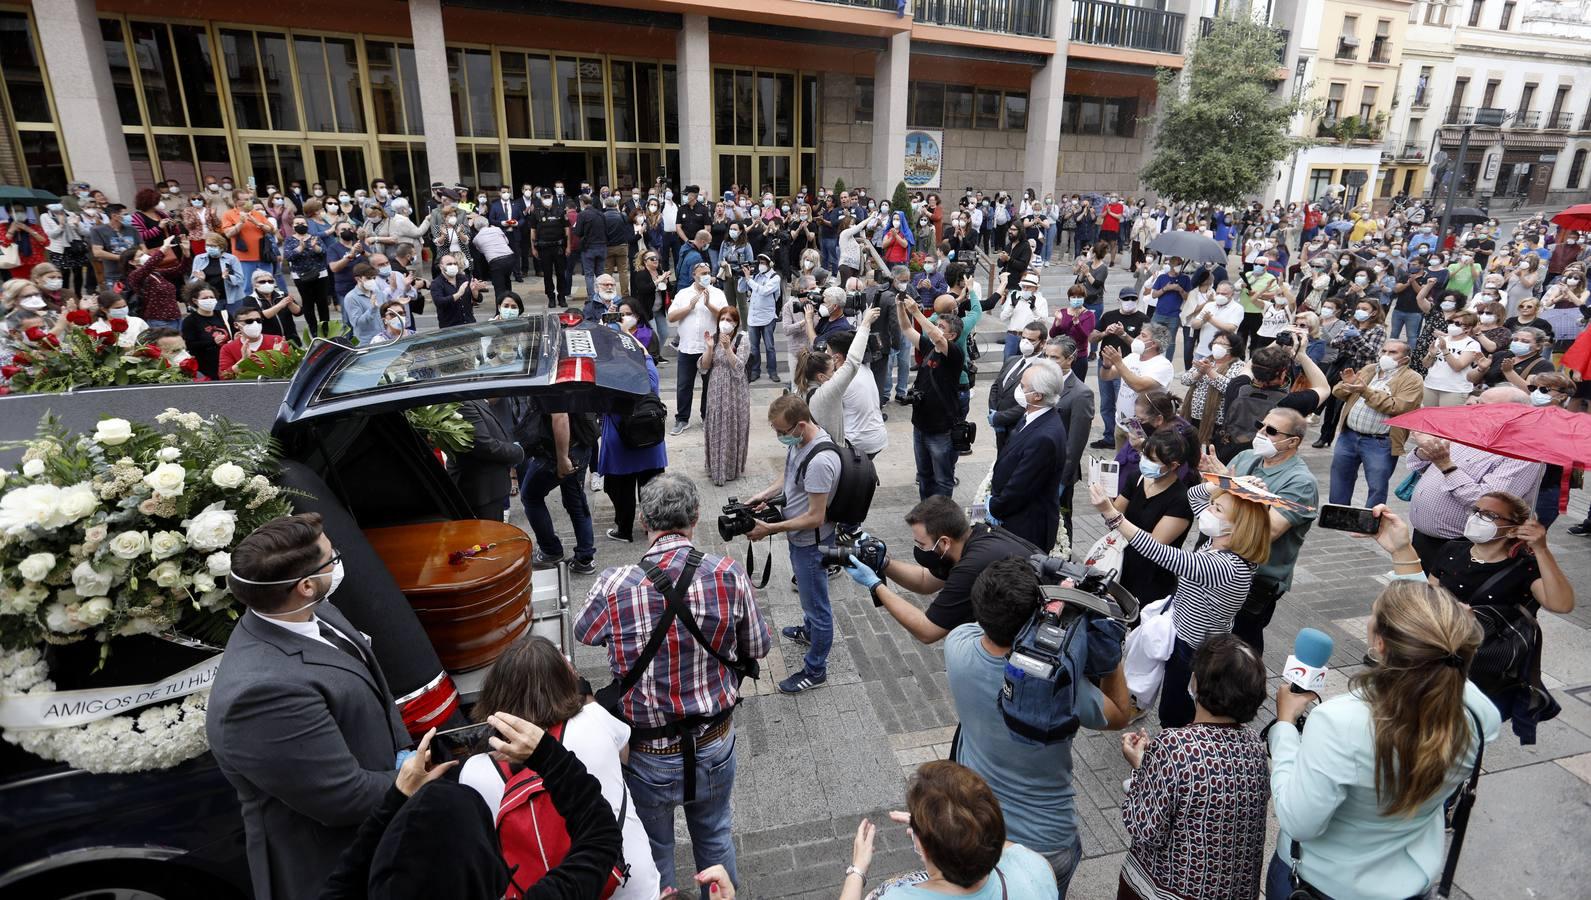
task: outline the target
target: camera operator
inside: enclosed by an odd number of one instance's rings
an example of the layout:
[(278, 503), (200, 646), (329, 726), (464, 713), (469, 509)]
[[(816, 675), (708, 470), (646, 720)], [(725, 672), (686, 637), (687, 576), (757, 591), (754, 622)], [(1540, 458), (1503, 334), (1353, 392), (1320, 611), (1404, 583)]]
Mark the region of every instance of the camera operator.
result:
[[(1081, 854), (1078, 816), (1074, 808), (1072, 738), (1045, 744), (1019, 740), (1008, 727), (998, 701), (1005, 686), (1005, 672), (1013, 645), (1038, 608), (1040, 596), (1040, 579), (1026, 559), (1006, 559), (991, 564), (975, 582), (971, 600), (976, 622), (956, 627), (945, 641), (946, 675), (960, 724), (955, 759), (984, 778), (999, 801), (1006, 822), (1006, 838), (1045, 856), (1056, 876), (1060, 896), (1064, 898)], [(1121, 665), (1096, 684), (1079, 674), (1073, 711), (1083, 727), (1095, 730), (1117, 730), (1129, 724), (1130, 701)]]
[(918, 348), (921, 355), (916, 381), (910, 394), (917, 481), (920, 499), (935, 495), (952, 496), (957, 456), (951, 429), (961, 417), (958, 401), (959, 387), (965, 364), (964, 352), (956, 341), (962, 331), (962, 321), (953, 311), (940, 317), (937, 323), (929, 319), (914, 302), (897, 303), (897, 314), (903, 334), (908, 343)]
[[(808, 648), (802, 668), (777, 685), (781, 692), (794, 695), (826, 684), (826, 662), (833, 640), (833, 619), (829, 596), (827, 571), (821, 556), (821, 545), (832, 545), (834, 529), (826, 520), (829, 497), (841, 472), (839, 453), (825, 452), (813, 457), (814, 449), (833, 438), (815, 423), (806, 402), (797, 394), (788, 393), (778, 396), (769, 407), (768, 420), (780, 443), (788, 448), (782, 477), (747, 501), (753, 509), (761, 509), (782, 492), (784, 499), (782, 520), (774, 523), (759, 519), (747, 536), (753, 541), (781, 532), (788, 534), (789, 554), (803, 613), (803, 625), (783, 627), (781, 634), (788, 640)], [(805, 462), (804, 478), (797, 478)]]
[[(949, 496), (934, 496), (920, 501), (905, 517), (913, 536), (913, 562), (887, 558), (881, 574), (855, 562), (847, 566), (845, 571), (918, 641), (927, 645), (944, 639), (955, 627), (974, 621), (972, 598), (974, 581), (991, 563), (1012, 557), (1026, 558), (1041, 551), (1030, 543), (1005, 530), (983, 523), (971, 524), (962, 509)], [(887, 582), (886, 578), (914, 593), (935, 596), (926, 610), (901, 597)]]
[[(846, 317), (845, 312), (848, 297), (846, 289), (831, 285), (823, 290), (820, 302), (815, 310), (809, 305), (806, 310), (806, 326), (807, 334), (813, 348), (825, 349), (827, 335), (843, 331), (855, 331), (855, 325)], [(853, 283), (858, 280), (852, 277), (849, 282)]]

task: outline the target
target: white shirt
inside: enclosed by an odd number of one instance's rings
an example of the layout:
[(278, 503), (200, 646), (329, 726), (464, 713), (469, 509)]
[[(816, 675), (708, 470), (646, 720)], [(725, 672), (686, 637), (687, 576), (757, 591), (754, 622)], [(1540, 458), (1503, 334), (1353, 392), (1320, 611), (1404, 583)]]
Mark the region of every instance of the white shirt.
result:
[(493, 225), (487, 225), (476, 233), (473, 242), (488, 261), (511, 255), (514, 253), (505, 234), (500, 227)]
[[(1174, 375), (1173, 365), (1164, 354), (1158, 354), (1147, 360), (1141, 359), (1136, 353), (1122, 359), (1122, 366), (1136, 376), (1153, 378), (1163, 390), (1169, 385)], [(1121, 423), (1135, 415), (1135, 403), (1139, 392), (1129, 387), (1126, 378), (1118, 378), (1117, 422)]]
[(881, 413), (877, 385), (870, 369), (864, 366), (859, 368), (852, 380), (847, 386), (842, 398), (845, 437), (858, 449), (865, 453), (872, 454), (880, 452), (888, 446), (888, 436)]
[(1001, 320), (1006, 323), (1006, 332), (1020, 334), (1028, 323), (1035, 321), (1048, 325), (1050, 317), (1048, 304), (1041, 291), (1034, 291), (1031, 301), (1021, 299), (1017, 291), (1007, 291), (998, 310)]
[(1425, 377), (1425, 387), (1432, 390), (1470, 394), (1474, 385), (1466, 378), (1464, 370), (1454, 370), (1447, 360), (1447, 356), (1456, 357), (1468, 352), (1479, 352), (1482, 348), (1474, 338), (1466, 336), (1459, 339), (1450, 339), (1447, 344), (1447, 349), (1443, 351), (1439, 338), (1435, 344), (1435, 358)]
[[(118, 347), (125, 349), (133, 347), (137, 342), (139, 337), (148, 327), (146, 321), (140, 317), (129, 315), (125, 319), (128, 325), (127, 329), (118, 336), (117, 341)], [(99, 333), (104, 333), (112, 330), (108, 319), (103, 320), (97, 319), (87, 326), (87, 330)]]
[(1195, 351), (1195, 358), (1201, 358), (1209, 356), (1211, 352), (1211, 343), (1216, 335), (1224, 332), (1213, 323), (1220, 322), (1235, 328), (1241, 325), (1244, 313), (1242, 305), (1234, 299), (1223, 305), (1217, 305), (1213, 300), (1203, 311), (1210, 314), (1210, 319), (1200, 327), (1198, 341)]
[(342, 632), (330, 623), (313, 616), (307, 621), (289, 621), (260, 615), (249, 611), (258, 619), (323, 644), (341, 650), (320, 633), (320, 624), (323, 623), (334, 632), (355, 643), (350, 637)]
[[(710, 285), (706, 290), (706, 301), (698, 304), (679, 321), (669, 323), (679, 337), (678, 351), (683, 354), (701, 354), (705, 352), (706, 344), (703, 335), (708, 332), (717, 333), (717, 313), (729, 304), (722, 290)], [(687, 304), (698, 295), (699, 286), (693, 285), (676, 293), (673, 304)]]
[[(600, 782), (603, 796), (617, 817), (626, 789), (618, 752), (629, 743), (630, 728), (595, 703), (588, 703), (566, 725), (561, 743), (580, 760), (588, 772)], [(649, 842), (632, 797), (628, 802), (624, 820), (621, 824), (624, 862), (630, 867), (630, 879), (613, 894), (622, 900), (655, 900), (660, 891), (660, 879), (652, 856)], [(504, 781), (487, 755), (478, 753), (467, 759), (459, 772), (459, 782), (480, 794), (495, 822), (503, 795)]]

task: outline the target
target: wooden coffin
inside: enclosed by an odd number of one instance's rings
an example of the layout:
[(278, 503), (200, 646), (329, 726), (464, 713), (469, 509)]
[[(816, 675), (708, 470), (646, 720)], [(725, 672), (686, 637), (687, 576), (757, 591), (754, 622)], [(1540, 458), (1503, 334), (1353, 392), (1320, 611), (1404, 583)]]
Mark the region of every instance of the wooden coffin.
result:
[[(533, 545), (522, 530), (508, 523), (474, 519), (369, 529), (364, 534), (405, 595), (446, 669), (455, 672), (488, 666), (529, 627)], [(449, 558), (478, 545), (483, 548), (492, 543), (499, 545), (455, 564)]]

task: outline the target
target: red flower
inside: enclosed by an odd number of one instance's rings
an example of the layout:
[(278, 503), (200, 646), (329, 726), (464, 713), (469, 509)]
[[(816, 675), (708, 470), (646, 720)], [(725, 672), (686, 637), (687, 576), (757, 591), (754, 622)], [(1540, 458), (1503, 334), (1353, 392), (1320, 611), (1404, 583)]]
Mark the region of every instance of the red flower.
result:
[(140, 348), (140, 352), (149, 359), (162, 359), (162, 353), (159, 347), (154, 344), (148, 344)]
[(190, 357), (185, 359), (179, 364), (179, 368), (184, 372), (191, 376), (196, 376), (199, 371), (199, 365), (194, 358)]
[(48, 334), (44, 336), (44, 341), (52, 347), (60, 347), (60, 341), (57, 335), (53, 334)]
[(32, 362), (31, 358), (27, 353), (18, 352), (13, 354), (13, 362), (18, 365), (26, 365)]
[(86, 310), (73, 310), (66, 313), (66, 320), (73, 325), (82, 327), (91, 324), (92, 320), (92, 314)]
[(38, 326), (31, 326), (24, 331), (24, 335), (29, 342), (36, 342), (42, 340), (46, 333), (42, 327)]
[(11, 391), (9, 387), (4, 386), (0, 386), (0, 396), (8, 395)]
[(14, 377), (18, 372), (22, 371), (23, 367), (16, 365), (5, 365), (0, 367), (0, 377), (8, 380)]
[(119, 334), (125, 332), (129, 326), (126, 319), (116, 318), (109, 318), (107, 321), (110, 328), (111, 332)]
[(116, 343), (116, 337), (114, 333), (107, 331), (103, 332), (94, 332), (95, 340), (98, 342), (100, 350), (112, 346)]

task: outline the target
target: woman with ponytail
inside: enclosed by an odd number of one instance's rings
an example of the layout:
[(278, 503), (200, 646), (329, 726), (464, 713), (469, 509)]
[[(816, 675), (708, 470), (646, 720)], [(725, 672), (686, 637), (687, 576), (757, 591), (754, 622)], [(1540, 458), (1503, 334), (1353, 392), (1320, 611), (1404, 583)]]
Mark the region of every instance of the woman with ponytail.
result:
[(1443, 588), (1419, 580), (1417, 560), (1408, 544), (1408, 525), (1378, 506), (1382, 525), (1376, 541), (1391, 550), (1395, 566), (1412, 572), (1392, 582), (1375, 601), (1367, 627), (1367, 668), (1353, 679), (1348, 692), (1323, 703), (1309, 714), (1307, 729), (1294, 724), (1316, 694), (1293, 692), (1285, 682), (1277, 694), (1278, 721), (1267, 730), (1272, 760), (1271, 786), (1280, 832), (1267, 879), (1267, 900), (1284, 900), (1293, 895), (1295, 877), (1321, 899), (1394, 900), (1424, 895), (1439, 879), (1444, 863), (1444, 802), (1470, 776), (1480, 749), (1477, 732), (1489, 743), (1501, 729), (1498, 709), (1465, 677), (1482, 639), (1474, 615)]

